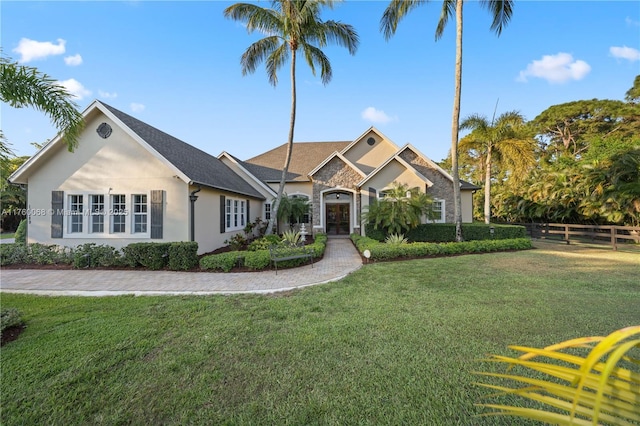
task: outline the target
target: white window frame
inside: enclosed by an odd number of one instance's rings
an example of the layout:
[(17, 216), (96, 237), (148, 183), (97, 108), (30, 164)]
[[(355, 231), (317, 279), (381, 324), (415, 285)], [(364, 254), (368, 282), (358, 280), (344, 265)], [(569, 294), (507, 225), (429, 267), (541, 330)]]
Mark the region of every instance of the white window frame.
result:
[[(70, 235), (74, 235), (83, 234), (86, 230), (84, 221), (85, 211), (84, 207), (85, 199), (84, 194), (68, 194), (68, 209), (65, 210), (68, 212), (68, 226), (67, 230)], [(74, 225), (79, 225), (80, 230), (74, 230)]]
[[(63, 238), (98, 239), (108, 240), (113, 238), (132, 239), (150, 239), (150, 216), (151, 200), (150, 191), (113, 191), (103, 192), (95, 191), (65, 191), (64, 204), (64, 215)], [(146, 215), (146, 232), (135, 232), (135, 217), (134, 204), (135, 196), (146, 196), (146, 212), (137, 213)], [(104, 210), (101, 214), (104, 218), (103, 232), (93, 232), (93, 218), (98, 215), (92, 211), (93, 205), (93, 196), (104, 196)], [(72, 216), (81, 216), (82, 232), (71, 232), (72, 226)], [(124, 231), (114, 232), (114, 220), (115, 216), (124, 216)], [(72, 208), (78, 208), (71, 203), (77, 197), (82, 197), (81, 215), (72, 215)], [(114, 196), (122, 196), (124, 202), (117, 209), (114, 200)], [(122, 210), (118, 215), (116, 210)]]
[(271, 218), (271, 210), (272, 204), (270, 203), (265, 203), (264, 206), (264, 214), (263, 216), (265, 221), (269, 221)]
[[(117, 194), (109, 194), (110, 218), (109, 225), (110, 233), (118, 235), (127, 233), (127, 222), (126, 217), (128, 213), (127, 206), (127, 198), (126, 194), (119, 193)], [(122, 197), (122, 202), (114, 202), (115, 197)], [(122, 226), (122, 230), (116, 231), (116, 225)], [(116, 223), (116, 218), (118, 218), (118, 222), (123, 222), (121, 223)]]
[(246, 203), (247, 205), (246, 199), (243, 199), (231, 197), (225, 197), (225, 232), (235, 231), (244, 229), (246, 225)]
[[(433, 201), (434, 205), (436, 203), (440, 203), (441, 208), (440, 211), (441, 212), (440, 219), (432, 219), (431, 221), (434, 223), (445, 223), (446, 221), (446, 211), (445, 209), (446, 203), (444, 199), (435, 199), (434, 197)], [(432, 208), (435, 213), (438, 210), (433, 209), (433, 205), (432, 204)]]
[[(142, 193), (131, 194), (131, 209), (132, 213), (131, 224), (131, 234), (142, 235), (149, 234), (150, 225), (149, 220), (149, 204), (150, 198), (148, 194)], [(144, 219), (139, 225), (144, 225), (144, 229), (139, 231), (137, 229), (138, 221), (137, 223), (138, 218)], [(144, 197), (144, 202), (138, 201), (137, 197)]]
[[(90, 215), (89, 226), (88, 232), (94, 234), (103, 234), (105, 231), (105, 194), (90, 194), (88, 202), (89, 202)], [(101, 225), (102, 229), (98, 231), (94, 230), (94, 225)], [(93, 197), (102, 197), (102, 201), (96, 203)], [(98, 206), (98, 209), (95, 207)]]

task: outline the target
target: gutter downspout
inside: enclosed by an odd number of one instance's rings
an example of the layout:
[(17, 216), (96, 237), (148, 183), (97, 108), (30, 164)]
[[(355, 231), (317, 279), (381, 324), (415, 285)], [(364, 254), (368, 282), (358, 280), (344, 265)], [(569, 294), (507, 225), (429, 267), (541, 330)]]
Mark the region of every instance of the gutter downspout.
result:
[(195, 203), (199, 197), (195, 194), (201, 191), (201, 187), (202, 186), (198, 185), (198, 189), (192, 191), (189, 196), (190, 204), (191, 223), (190, 236), (190, 241), (195, 241)]

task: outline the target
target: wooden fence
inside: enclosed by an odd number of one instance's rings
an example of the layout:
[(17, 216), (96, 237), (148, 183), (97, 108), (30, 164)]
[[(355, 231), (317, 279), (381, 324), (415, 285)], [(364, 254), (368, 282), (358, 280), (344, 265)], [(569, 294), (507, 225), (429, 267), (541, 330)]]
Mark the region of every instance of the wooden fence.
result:
[(531, 238), (544, 239), (552, 239), (564, 241), (568, 244), (572, 241), (577, 242), (585, 242), (611, 245), (614, 250), (617, 250), (619, 244), (640, 244), (640, 227), (603, 225), (589, 225), (546, 223), (517, 223), (527, 229), (528, 234)]

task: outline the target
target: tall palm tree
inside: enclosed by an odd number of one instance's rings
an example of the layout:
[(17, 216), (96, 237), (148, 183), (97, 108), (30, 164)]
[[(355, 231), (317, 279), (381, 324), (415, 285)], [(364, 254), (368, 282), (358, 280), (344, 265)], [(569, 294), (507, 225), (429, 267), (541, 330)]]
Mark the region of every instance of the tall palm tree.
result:
[(460, 129), (471, 129), (471, 133), (459, 141), (459, 150), (468, 152), (470, 157), (479, 162), (479, 166), (484, 169), (484, 220), (486, 224), (490, 224), (491, 212), (491, 203), (490, 196), (491, 192), (492, 168), (494, 164), (500, 165), (503, 170), (508, 168), (510, 178), (516, 179), (520, 176), (524, 176), (535, 163), (534, 153), (536, 142), (530, 135), (525, 125), (524, 117), (518, 111), (512, 111), (501, 114), (496, 120), (490, 122), (485, 116), (474, 114), (464, 119), (460, 125)]
[[(320, 20), (320, 11), (324, 6), (332, 8), (336, 1), (330, 0), (271, 0), (271, 9), (262, 7), (255, 4), (237, 3), (223, 10), (225, 17), (245, 23), (248, 32), (258, 31), (267, 35), (253, 44), (241, 55), (242, 75), (254, 72), (260, 63), (265, 62), (267, 74), (271, 84), (275, 86), (278, 81), (277, 72), (290, 57), (291, 93), (291, 110), (287, 152), (276, 199), (271, 211), (277, 212), (283, 194), (293, 146), (296, 112), (296, 62), (298, 50), (302, 51), (305, 59), (315, 76), (316, 67), (320, 67), (320, 74), (323, 84), (328, 84), (332, 77), (331, 63), (321, 49), (331, 42), (347, 48), (350, 54), (355, 54), (359, 43), (358, 36), (353, 26), (332, 20), (324, 21)], [(272, 234), (276, 215), (272, 215), (266, 234)]]
[[(456, 225), (456, 241), (462, 241), (462, 220), (460, 183), (458, 165), (457, 147), (458, 143), (462, 71), (463, 0), (443, 0), (440, 17), (436, 30), (435, 37), (436, 41), (440, 39), (449, 19), (454, 16), (456, 20), (456, 47), (454, 103), (452, 116), (451, 147), (452, 169), (455, 219)], [(429, 0), (392, 0), (385, 10), (381, 19), (380, 28), (387, 40), (395, 34), (399, 22), (409, 13), (417, 7), (429, 2)], [(491, 29), (499, 36), (511, 18), (513, 9), (513, 0), (480, 0), (480, 4), (488, 9), (493, 18)]]
[[(25, 66), (12, 61), (8, 57), (0, 56), (0, 101), (16, 108), (30, 106), (48, 115), (58, 130), (61, 131), (70, 152), (76, 147), (80, 133), (84, 126), (84, 120), (69, 92), (52, 78), (33, 67)], [(0, 129), (0, 157), (7, 158), (13, 154)]]

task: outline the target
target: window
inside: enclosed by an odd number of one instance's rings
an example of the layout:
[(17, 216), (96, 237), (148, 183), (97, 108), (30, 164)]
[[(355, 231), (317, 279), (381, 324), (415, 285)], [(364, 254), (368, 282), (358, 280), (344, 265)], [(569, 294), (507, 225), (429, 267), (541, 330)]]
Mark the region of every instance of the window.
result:
[(91, 232), (94, 233), (104, 233), (104, 195), (90, 195), (90, 199), (91, 205), (90, 204)]
[(434, 199), (432, 206), (432, 210), (433, 214), (432, 221), (437, 223), (441, 223), (445, 222), (445, 200), (439, 199)]
[(126, 196), (123, 194), (118, 194), (114, 195), (111, 195), (111, 233), (124, 233), (126, 224)]
[(147, 199), (147, 194), (137, 194), (133, 196), (133, 233), (147, 233), (147, 220), (148, 216)]
[(265, 210), (264, 217), (266, 221), (269, 221), (271, 218), (271, 204), (269, 203), (265, 203)]
[(226, 231), (236, 230), (243, 229), (246, 224), (246, 201), (244, 200), (230, 198), (226, 198), (225, 203), (226, 203), (225, 210), (226, 218), (225, 216)]
[(70, 220), (69, 233), (82, 233), (83, 231), (84, 210), (83, 199), (83, 195), (70, 195), (69, 200), (69, 214)]

